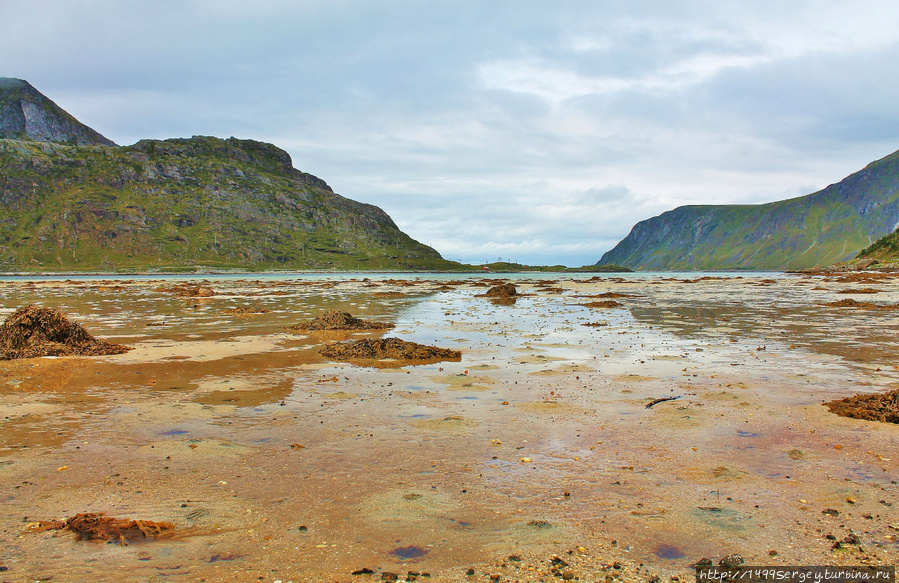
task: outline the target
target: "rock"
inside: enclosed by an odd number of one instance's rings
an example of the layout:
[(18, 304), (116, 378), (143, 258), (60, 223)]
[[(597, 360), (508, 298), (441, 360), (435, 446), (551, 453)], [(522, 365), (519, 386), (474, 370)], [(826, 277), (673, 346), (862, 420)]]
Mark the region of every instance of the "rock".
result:
[(94, 146), (116, 146), (113, 142), (77, 120), (32, 86), (27, 81), (11, 78), (0, 78), (0, 138), (20, 139), (25, 138), (42, 141)]
[(726, 556), (719, 561), (719, 566), (726, 568), (731, 568), (738, 567), (744, 564), (744, 560), (742, 556), (738, 554), (732, 554), (727, 556)]

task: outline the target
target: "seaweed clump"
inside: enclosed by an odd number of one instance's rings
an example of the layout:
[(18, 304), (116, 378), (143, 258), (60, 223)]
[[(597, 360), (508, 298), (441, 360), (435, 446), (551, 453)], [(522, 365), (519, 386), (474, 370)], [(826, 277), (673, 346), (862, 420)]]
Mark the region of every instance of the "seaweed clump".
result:
[(603, 300), (588, 302), (580, 305), (590, 308), (613, 308), (622, 307), (622, 304), (614, 300), (608, 299)]
[(186, 297), (190, 298), (205, 297), (211, 297), (216, 295), (214, 290), (209, 286), (198, 283), (194, 284), (190, 283), (185, 283), (167, 287), (160, 287), (155, 289), (158, 291), (172, 293), (177, 297)]
[(239, 316), (253, 316), (268, 313), (268, 310), (257, 306), (239, 306), (225, 309), (224, 313), (228, 315)]
[(491, 302), (497, 305), (514, 305), (518, 297), (521, 296), (514, 285), (510, 283), (503, 283), (490, 288), (483, 296), (489, 298)]
[(44, 521), (36, 523), (34, 531), (55, 530), (69, 530), (76, 534), (78, 540), (97, 541), (116, 541), (123, 545), (128, 541), (139, 539), (153, 539), (176, 527), (173, 523), (147, 520), (108, 517), (103, 513), (80, 513), (63, 521)]
[(92, 356), (120, 354), (129, 351), (131, 347), (99, 341), (84, 329), (80, 324), (73, 322), (56, 309), (31, 305), (17, 309), (0, 327), (0, 360), (4, 360), (50, 356)]
[(828, 307), (847, 308), (859, 308), (881, 310), (894, 310), (898, 308), (896, 305), (886, 305), (869, 302), (862, 302), (851, 298), (847, 298), (837, 301), (823, 304)]
[(364, 339), (330, 344), (321, 350), (322, 355), (333, 360), (380, 360), (384, 359), (409, 360), (432, 362), (439, 361), (461, 361), (461, 351), (424, 345), (395, 338), (384, 338), (382, 339)]
[(501, 284), (491, 287), (483, 296), (503, 299), (515, 297), (519, 295), (514, 284), (508, 283)]
[(331, 310), (309, 322), (301, 323), (288, 327), (288, 329), (295, 330), (326, 330), (330, 331), (341, 330), (368, 330), (389, 329), (395, 326), (390, 323), (368, 321), (357, 318), (346, 312), (335, 310)]
[(825, 403), (829, 410), (835, 414), (851, 418), (899, 424), (899, 389), (883, 393), (861, 394)]

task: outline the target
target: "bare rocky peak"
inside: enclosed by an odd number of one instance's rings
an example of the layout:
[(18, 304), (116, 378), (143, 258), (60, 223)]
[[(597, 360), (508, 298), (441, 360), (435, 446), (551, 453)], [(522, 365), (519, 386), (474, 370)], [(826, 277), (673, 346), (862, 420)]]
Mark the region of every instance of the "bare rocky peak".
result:
[(0, 138), (21, 139), (29, 139), (39, 141), (67, 143), (77, 145), (92, 145), (115, 146), (116, 144), (89, 127), (80, 122), (37, 90), (26, 81), (20, 79), (0, 77)]

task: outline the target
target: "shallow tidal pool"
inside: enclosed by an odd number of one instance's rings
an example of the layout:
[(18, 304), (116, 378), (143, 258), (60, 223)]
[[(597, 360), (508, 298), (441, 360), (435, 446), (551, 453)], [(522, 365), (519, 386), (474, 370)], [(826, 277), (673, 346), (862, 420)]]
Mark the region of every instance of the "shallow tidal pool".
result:
[[(630, 580), (692, 576), (691, 563), (738, 554), (750, 565), (894, 565), (899, 557), (899, 425), (834, 416), (822, 402), (899, 387), (899, 311), (827, 305), (845, 297), (886, 305), (899, 304), (899, 278), (878, 277), (872, 282), (786, 274), (705, 275), (700, 274), (510, 275), (521, 296), (506, 306), (482, 296), (498, 277), (393, 275), (226, 277), (208, 280), (215, 296), (176, 298), (161, 279), (91, 278), (0, 281), (0, 318), (29, 302), (59, 309), (101, 339), (135, 347), (124, 355), (0, 360), (0, 580), (99, 581), (113, 571), (119, 581), (376, 581), (393, 572), (399, 580), (464, 581)], [(462, 351), (462, 362), (360, 364), (327, 361), (318, 351), (328, 342), (388, 336)], [(175, 524), (167, 536), (124, 544), (79, 541), (67, 531), (36, 531), (28, 525), (86, 511)], [(334, 309), (396, 325), (387, 332), (292, 332), (285, 328)], [(263, 313), (237, 314), (233, 308), (252, 308)]]

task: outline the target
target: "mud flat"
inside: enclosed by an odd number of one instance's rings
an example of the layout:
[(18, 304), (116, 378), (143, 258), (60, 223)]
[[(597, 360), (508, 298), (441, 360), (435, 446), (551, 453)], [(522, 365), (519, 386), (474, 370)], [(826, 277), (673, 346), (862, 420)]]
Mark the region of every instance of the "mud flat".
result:
[[(515, 304), (495, 304), (480, 297), (496, 280), (458, 276), (389, 278), (370, 276), (143, 279), (0, 280), (0, 320), (31, 303), (60, 310), (104, 342), (132, 347), (126, 354), (24, 358), (0, 362), (0, 564), (3, 580), (101, 581), (113, 565), (122, 581), (381, 581), (608, 581), (693, 580), (690, 565), (706, 557), (715, 563), (737, 554), (750, 565), (890, 565), (899, 560), (899, 424), (837, 416), (824, 403), (860, 394), (887, 395), (899, 388), (899, 311), (870, 307), (899, 305), (899, 279), (879, 276), (875, 296), (868, 281), (809, 275), (663, 275), (565, 276), (548, 282), (504, 275), (516, 288)], [(387, 330), (286, 330), (336, 309), (364, 321), (392, 323), (391, 338), (459, 351), (462, 360), (380, 368), (327, 360), (320, 352), (327, 343), (382, 339)], [(98, 545), (66, 531), (28, 525), (61, 525), (78, 517), (123, 517), (112, 525), (129, 534)], [(614, 310), (585, 307), (590, 300), (616, 300)], [(166, 525), (166, 536), (147, 536), (148, 525)], [(204, 293), (177, 295), (176, 286)], [(254, 317), (239, 317), (249, 304)]]

